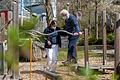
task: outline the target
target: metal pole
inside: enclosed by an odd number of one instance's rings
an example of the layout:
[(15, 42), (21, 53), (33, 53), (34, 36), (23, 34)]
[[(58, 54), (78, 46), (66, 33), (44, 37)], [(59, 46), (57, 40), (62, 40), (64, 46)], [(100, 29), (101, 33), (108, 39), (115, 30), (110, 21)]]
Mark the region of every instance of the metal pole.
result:
[(85, 67), (88, 68), (89, 64), (88, 51), (88, 29), (85, 29), (84, 34), (84, 46), (85, 44), (84, 51), (85, 63)]
[(21, 27), (23, 25), (23, 21), (24, 11), (24, 4), (23, 0), (21, 0)]
[(116, 69), (118, 65), (118, 64), (120, 61), (120, 13), (119, 13), (117, 14), (116, 15), (117, 19), (116, 23), (115, 34), (115, 74), (117, 70)]
[(32, 39), (30, 38), (29, 42), (30, 40), (30, 80), (32, 80)]
[(106, 37), (106, 10), (103, 10), (103, 25), (102, 23), (103, 29), (103, 65), (106, 65), (106, 56), (107, 58), (106, 52), (107, 48)]

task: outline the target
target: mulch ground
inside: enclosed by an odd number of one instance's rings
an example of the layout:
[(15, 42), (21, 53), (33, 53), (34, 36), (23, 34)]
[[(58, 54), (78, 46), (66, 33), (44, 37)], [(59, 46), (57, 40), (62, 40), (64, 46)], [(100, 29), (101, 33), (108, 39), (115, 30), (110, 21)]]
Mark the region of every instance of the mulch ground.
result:
[[(83, 76), (76, 74), (77, 73), (73, 70), (71, 70), (71, 68), (67, 66), (63, 66), (60, 60), (57, 65), (57, 71), (56, 71), (58, 75), (60, 75), (62, 78), (62, 80), (86, 80), (88, 79), (84, 76)], [(44, 70), (44, 69), (46, 65), (46, 60), (42, 60), (44, 61), (40, 61), (32, 62), (32, 80), (46, 80), (45, 76), (40, 72), (40, 70)], [(21, 75), (23, 79), (24, 80), (30, 80), (30, 63), (28, 62), (21, 62), (19, 63), (19, 67), (21, 74)], [(96, 80), (112, 80), (113, 75), (114, 71), (110, 70), (108, 70), (107, 69), (106, 74), (101, 74), (97, 75), (98, 79)], [(78, 61), (80, 62), (78, 63), (83, 65), (84, 63), (83, 64), (84, 61), (85, 60), (81, 59)], [(113, 66), (114, 62), (112, 61), (111, 60), (108, 64)], [(96, 60), (92, 61), (94, 60), (93, 59), (95, 59), (94, 57), (92, 60), (91, 58), (90, 61), (92, 63), (97, 63), (93, 61), (95, 61), (98, 61)], [(99, 58), (96, 58), (97, 59)]]

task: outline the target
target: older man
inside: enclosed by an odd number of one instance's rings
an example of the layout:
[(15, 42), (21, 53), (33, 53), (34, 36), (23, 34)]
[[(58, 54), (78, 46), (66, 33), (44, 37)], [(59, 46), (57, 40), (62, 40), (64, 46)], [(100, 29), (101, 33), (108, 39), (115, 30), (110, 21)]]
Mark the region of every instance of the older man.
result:
[(74, 34), (75, 35), (68, 35), (68, 42), (69, 40), (68, 47), (68, 51), (67, 60), (61, 63), (66, 64), (70, 63), (68, 62), (77, 63), (77, 55), (76, 50), (77, 42), (80, 34), (81, 36), (82, 32), (80, 32), (80, 29), (78, 21), (76, 17), (68, 12), (67, 10), (63, 9), (60, 13), (62, 17), (65, 21), (65, 30)]

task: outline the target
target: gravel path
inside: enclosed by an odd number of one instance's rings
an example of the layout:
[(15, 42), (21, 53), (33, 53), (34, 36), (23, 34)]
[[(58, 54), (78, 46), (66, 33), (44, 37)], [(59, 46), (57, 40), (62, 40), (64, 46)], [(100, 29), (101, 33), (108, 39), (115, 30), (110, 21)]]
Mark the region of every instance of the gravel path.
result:
[[(45, 64), (44, 66), (43, 64), (45, 63), (41, 62), (43, 63), (39, 62), (32, 62), (32, 80), (45, 80), (45, 77), (41, 74), (43, 73), (40, 73), (39, 69), (40, 70), (44, 69)], [(18, 65), (21, 65), (19, 67), (21, 74), (21, 75), (23, 79), (24, 80), (30, 80), (30, 63), (28, 62), (22, 62)]]

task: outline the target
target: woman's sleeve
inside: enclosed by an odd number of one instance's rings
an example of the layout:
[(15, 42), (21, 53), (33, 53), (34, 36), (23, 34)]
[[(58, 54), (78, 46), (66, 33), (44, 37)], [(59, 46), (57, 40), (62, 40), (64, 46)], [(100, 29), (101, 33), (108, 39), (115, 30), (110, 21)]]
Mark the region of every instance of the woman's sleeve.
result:
[[(45, 40), (50, 41), (50, 37), (49, 36), (45, 36)], [(49, 30), (47, 29), (45, 29), (44, 32), (45, 34), (49, 34)]]

